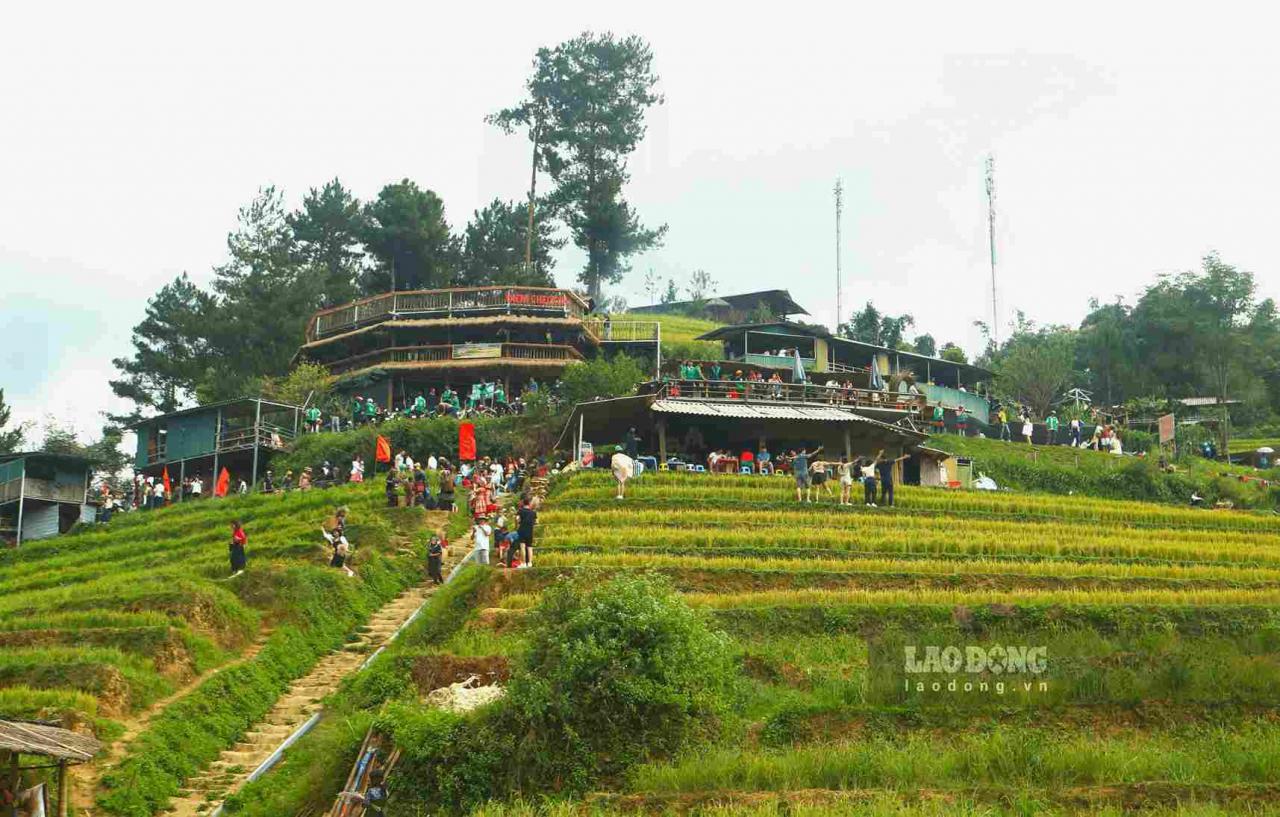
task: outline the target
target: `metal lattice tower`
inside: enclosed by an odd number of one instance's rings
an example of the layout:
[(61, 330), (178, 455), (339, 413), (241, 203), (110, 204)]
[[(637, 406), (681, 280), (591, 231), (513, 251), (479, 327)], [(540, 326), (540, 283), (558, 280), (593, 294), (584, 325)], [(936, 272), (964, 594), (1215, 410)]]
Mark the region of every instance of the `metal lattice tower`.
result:
[(842, 181), (837, 177), (834, 188), (836, 226), (836, 314), (836, 331), (839, 331), (839, 327), (843, 317), (842, 294), (841, 259), (841, 220), (843, 205), (843, 190)]
[(998, 317), (996, 275), (995, 233), (994, 229), (995, 215), (995, 164), (993, 155), (988, 153), (985, 166), (985, 178), (988, 208), (989, 247), (991, 274), (991, 285), (992, 321), (991, 328), (993, 341), (998, 347)]

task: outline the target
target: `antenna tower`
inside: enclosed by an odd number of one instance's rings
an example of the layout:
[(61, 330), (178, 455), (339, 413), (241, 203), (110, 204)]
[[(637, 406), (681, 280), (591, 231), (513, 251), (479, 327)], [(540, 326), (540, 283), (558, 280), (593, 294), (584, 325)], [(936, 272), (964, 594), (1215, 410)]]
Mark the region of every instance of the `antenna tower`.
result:
[(993, 154), (988, 154), (985, 167), (985, 181), (988, 205), (989, 251), (990, 256), (991, 280), (992, 321), (991, 328), (993, 341), (998, 347), (998, 318), (996, 276), (996, 259), (994, 226), (995, 220), (995, 164)]
[(836, 330), (839, 331), (840, 322), (843, 318), (841, 264), (841, 220), (843, 205), (843, 190), (842, 181), (837, 177), (834, 188), (836, 224)]

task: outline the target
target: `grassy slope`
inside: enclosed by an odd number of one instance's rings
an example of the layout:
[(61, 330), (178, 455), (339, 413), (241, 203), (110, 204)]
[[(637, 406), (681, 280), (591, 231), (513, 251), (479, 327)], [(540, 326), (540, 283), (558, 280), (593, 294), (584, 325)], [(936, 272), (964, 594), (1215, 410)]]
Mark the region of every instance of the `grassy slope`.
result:
[(661, 334), (663, 342), (685, 342), (694, 340), (697, 336), (718, 328), (721, 324), (713, 321), (679, 315), (652, 314), (646, 313), (620, 313), (612, 316), (612, 320), (621, 321), (635, 320), (640, 321), (657, 321), (661, 327)]
[[(715, 751), (639, 768), (624, 788), (594, 806), (492, 807), (485, 815), (697, 812), (717, 815), (948, 813), (1118, 813), (1136, 804), (1160, 813), (1237, 813), (1270, 800), (1280, 755), (1269, 748), (1280, 730), (1265, 714), (1280, 702), (1280, 574), (1268, 566), (1280, 540), (1280, 526), (1271, 515), (1204, 511), (1100, 498), (901, 490), (899, 510), (795, 505), (784, 480), (659, 474), (638, 481), (620, 508), (605, 475), (591, 473), (560, 481), (544, 511), (540, 567), (513, 577), (494, 611), (441, 647), (459, 653), (518, 655), (521, 611), (536, 601), (539, 588), (562, 571), (661, 570), (736, 639), (744, 673), (729, 739)], [(1048, 695), (966, 703), (905, 694), (884, 682), (881, 650), (905, 643), (964, 643), (979, 638), (1046, 644), (1061, 668)]]
[(1117, 457), (1107, 453), (1061, 446), (1032, 446), (996, 440), (942, 435), (930, 437), (929, 445), (975, 459), (976, 470), (987, 474), (1002, 486), (1018, 489), (1186, 504), (1192, 492), (1197, 492), (1211, 503), (1221, 499), (1232, 501), (1237, 507), (1274, 508), (1280, 498), (1280, 491), (1262, 484), (1257, 478), (1280, 482), (1280, 468), (1265, 471), (1192, 457), (1176, 462), (1176, 473), (1164, 473), (1159, 470), (1157, 457)]
[[(0, 552), (0, 715), (88, 721), (105, 740), (115, 736), (120, 720), (132, 718), (155, 700), (210, 669), (236, 659), (266, 626), (271, 633), (255, 659), (212, 677), (158, 715), (129, 747), (122, 763), (107, 777), (104, 804), (108, 813), (138, 815), (154, 813), (188, 776), (243, 734), (293, 677), (301, 675), (325, 652), (339, 645), (371, 612), (417, 577), (416, 559), (395, 555), (395, 547), (416, 533), (416, 515), (382, 510), (379, 486), (372, 484), (301, 493), (201, 501), (119, 517), (108, 526)], [(326, 566), (329, 552), (317, 530), (339, 503), (351, 508), (349, 535), (357, 547), (358, 580), (352, 582)], [(244, 575), (227, 580), (228, 520), (241, 518), (249, 536), (249, 569)]]

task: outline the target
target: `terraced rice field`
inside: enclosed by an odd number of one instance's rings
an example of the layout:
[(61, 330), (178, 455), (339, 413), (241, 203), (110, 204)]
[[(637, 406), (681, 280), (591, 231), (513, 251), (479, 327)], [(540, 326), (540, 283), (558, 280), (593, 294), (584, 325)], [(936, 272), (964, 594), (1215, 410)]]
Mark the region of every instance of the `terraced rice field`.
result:
[(485, 815), (657, 813), (736, 815), (810, 814), (1269, 813), (1280, 803), (1280, 519), (1273, 515), (1204, 510), (1080, 497), (900, 488), (894, 510), (794, 503), (790, 482), (782, 478), (648, 474), (617, 503), (607, 474), (587, 472), (558, 479), (541, 514), (537, 566), (506, 578), (503, 595), (440, 649), (459, 655), (518, 654), (523, 613), (557, 574), (642, 570), (662, 573), (735, 641), (742, 679), (728, 738), (717, 747), (674, 762), (648, 765), (590, 803), (559, 807), (494, 806)]
[[(113, 746), (101, 764), (112, 768), (99, 779), (100, 768), (87, 770), (76, 798), (85, 806), (102, 797), (101, 813), (146, 814), (159, 810), (184, 780), (198, 772), (263, 716), (292, 679), (303, 676), (323, 655), (347, 642), (373, 611), (421, 579), (420, 541), (426, 518), (419, 510), (384, 510), (380, 486), (368, 485), (278, 495), (196, 501), (161, 510), (119, 516), (109, 525), (0, 552), (0, 717), (55, 719), (75, 728), (92, 730), (108, 746), (127, 733), (128, 744)], [(330, 553), (318, 530), (339, 504), (350, 508), (349, 538), (356, 545), (355, 580), (327, 566)], [(249, 536), (247, 572), (228, 578), (229, 520), (240, 518)]]

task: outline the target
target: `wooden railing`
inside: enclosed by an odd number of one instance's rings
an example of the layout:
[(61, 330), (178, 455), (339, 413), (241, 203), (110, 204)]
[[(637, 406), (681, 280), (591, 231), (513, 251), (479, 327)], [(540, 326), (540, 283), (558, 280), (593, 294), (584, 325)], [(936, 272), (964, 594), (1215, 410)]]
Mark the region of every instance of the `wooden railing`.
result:
[(568, 290), (532, 287), (486, 287), (439, 290), (425, 290), (388, 293), (316, 313), (308, 325), (306, 338), (311, 341), (393, 316), (424, 316), (453, 317), (481, 312), (553, 314), (582, 319), (587, 313), (587, 303), (578, 295)]
[(583, 360), (581, 353), (572, 346), (551, 344), (495, 343), (491, 344), (467, 344), (391, 347), (372, 351), (334, 362), (328, 366), (332, 373), (338, 374), (390, 363), (444, 363), (456, 361), (488, 360), (499, 362), (506, 360), (559, 361), (567, 362)]
[(83, 503), (85, 498), (85, 485), (69, 485), (47, 480), (27, 478), (25, 488), (23, 492), (26, 498), (30, 498), (62, 502)]
[(657, 342), (659, 338), (659, 323), (655, 321), (606, 321), (598, 316), (583, 320), (583, 328), (597, 342)]
[(793, 404), (901, 411), (912, 414), (920, 414), (926, 405), (924, 395), (855, 388), (831, 387), (814, 383), (793, 384), (754, 381), (696, 380), (677, 380), (664, 383), (660, 391), (660, 396), (681, 399)]

